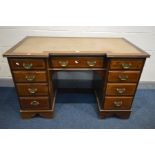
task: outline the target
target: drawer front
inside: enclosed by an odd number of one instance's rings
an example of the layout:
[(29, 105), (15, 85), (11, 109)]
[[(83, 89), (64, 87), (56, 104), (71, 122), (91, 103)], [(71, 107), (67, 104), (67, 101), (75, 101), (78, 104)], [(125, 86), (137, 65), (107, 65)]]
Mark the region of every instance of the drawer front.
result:
[(48, 84), (16, 84), (18, 93), (20, 96), (44, 96), (48, 95)]
[(132, 97), (106, 97), (105, 100), (104, 106), (104, 110), (129, 110), (131, 107), (132, 101)]
[(44, 71), (13, 71), (13, 75), (14, 75), (15, 82), (46, 82), (47, 80), (46, 72)]
[(128, 59), (122, 59), (124, 60), (120, 59), (119, 60), (117, 59), (112, 59), (110, 63), (110, 69), (115, 70), (119, 70), (117, 69), (124, 70), (138, 70), (142, 69), (144, 62), (144, 60), (142, 59), (134, 59), (136, 60), (130, 59), (132, 60)]
[(120, 83), (127, 82), (138, 82), (140, 75), (140, 71), (109, 71), (108, 80), (108, 82), (122, 82)]
[(53, 57), (50, 59), (51, 63), (51, 67), (60, 68), (73, 68), (71, 67), (76, 68), (80, 67), (91, 68), (98, 68), (103, 67), (103, 57)]
[(117, 83), (115, 84), (109, 83), (108, 85), (107, 83), (106, 95), (117, 96), (130, 95), (134, 95), (136, 87), (136, 84), (121, 84)]
[(12, 69), (15, 70), (21, 69), (21, 70), (25, 69), (23, 70), (39, 69), (45, 69), (45, 60), (43, 59), (10, 59), (10, 64)]
[(49, 105), (49, 101), (48, 97), (20, 97), (19, 101), (20, 100), (21, 109), (26, 110), (46, 110), (50, 108)]

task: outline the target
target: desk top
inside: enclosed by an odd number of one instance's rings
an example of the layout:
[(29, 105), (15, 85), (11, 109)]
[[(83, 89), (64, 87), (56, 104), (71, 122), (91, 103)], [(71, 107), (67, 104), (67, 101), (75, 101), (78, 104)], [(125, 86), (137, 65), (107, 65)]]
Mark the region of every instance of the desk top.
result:
[(25, 38), (5, 53), (4, 52), (4, 56), (9, 57), (17, 57), (21, 56), (26, 57), (48, 57), (50, 53), (52, 55), (58, 55), (105, 55), (106, 53), (107, 57), (149, 57), (149, 54), (148, 54), (131, 43), (125, 39), (123, 38), (101, 38), (71, 37), (44, 37), (30, 36)]

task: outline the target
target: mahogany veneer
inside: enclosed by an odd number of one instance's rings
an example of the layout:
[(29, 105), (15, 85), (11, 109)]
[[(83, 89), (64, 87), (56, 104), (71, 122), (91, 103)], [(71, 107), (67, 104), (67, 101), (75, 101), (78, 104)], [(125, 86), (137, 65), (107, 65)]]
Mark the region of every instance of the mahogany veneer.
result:
[(63, 57), (59, 56), (57, 57), (52, 57), (50, 61), (51, 61), (51, 67), (56, 68), (60, 68), (64, 67), (71, 68), (90, 68), (88, 67), (93, 68), (101, 68), (105, 67), (102, 65), (104, 65), (103, 61), (104, 61), (103, 57), (88, 57), (90, 56), (84, 57), (79, 57), (75, 56), (77, 57), (73, 56), (75, 57), (71, 56), (70, 57), (66, 56), (68, 57), (62, 56)]
[(140, 71), (109, 71), (108, 80), (108, 82), (117, 82), (115, 83), (119, 82), (123, 83), (132, 82), (137, 82), (140, 76)]
[(134, 95), (136, 87), (136, 83), (132, 84), (122, 83), (124, 84), (116, 83), (109, 83), (107, 84), (106, 95), (113, 96), (117, 95), (118, 96), (123, 96), (121, 95), (125, 96), (123, 95), (127, 96), (130, 95)]
[(15, 82), (20, 82), (18, 83), (23, 82), (27, 82), (31, 83), (38, 82), (47, 82), (47, 76), (45, 71), (13, 71), (13, 75), (14, 75)]
[(21, 109), (24, 110), (48, 110), (50, 108), (49, 103), (49, 98), (47, 97), (20, 97), (20, 101)]
[(18, 69), (20, 70), (25, 69), (23, 70), (28, 70), (32, 69), (30, 70), (37, 69), (45, 69), (45, 60), (43, 59), (23, 59), (19, 58), (21, 59), (10, 59), (10, 65), (11, 65), (10, 67), (14, 70), (18, 70)]
[(145, 52), (125, 39), (121, 38), (100, 38), (56, 37), (27, 37), (5, 53), (4, 54), (8, 59), (13, 78), (17, 92), (21, 109), (20, 111), (22, 118), (30, 118), (39, 115), (43, 117), (50, 118), (54, 117), (54, 108), (57, 89), (53, 81), (52, 77), (55, 71), (71, 71), (80, 70), (85, 71), (89, 70), (94, 71), (93, 84), (93, 88), (96, 96), (99, 115), (102, 118), (112, 116), (116, 116), (122, 118), (128, 118), (132, 110), (132, 104), (145, 61), (145, 59), (150, 56)]
[(26, 84), (20, 83), (21, 84), (16, 84), (16, 87), (19, 95), (22, 96), (48, 96), (48, 84), (44, 83), (41, 83), (37, 84), (39, 83), (35, 84), (37, 83), (33, 84), (35, 83), (31, 84), (27, 83)]

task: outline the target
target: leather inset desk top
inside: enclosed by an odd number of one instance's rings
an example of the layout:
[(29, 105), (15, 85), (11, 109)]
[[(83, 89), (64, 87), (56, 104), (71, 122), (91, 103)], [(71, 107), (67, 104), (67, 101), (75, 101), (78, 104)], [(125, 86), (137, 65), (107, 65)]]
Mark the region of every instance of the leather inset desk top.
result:
[(27, 37), (25, 38), (20, 42), (12, 48), (3, 55), (9, 57), (14, 56), (24, 56), (29, 57), (33, 56), (44, 57), (48, 57), (49, 54), (53, 54), (60, 55), (58, 54), (69, 55), (67, 54), (76, 55), (82, 55), (86, 54), (93, 55), (102, 55), (106, 54), (108, 58), (109, 57), (132, 57), (136, 56), (141, 57), (149, 57), (149, 55), (143, 51), (123, 38), (89, 38), (81, 37), (83, 38), (77, 37), (35, 37), (31, 36), (33, 37)]

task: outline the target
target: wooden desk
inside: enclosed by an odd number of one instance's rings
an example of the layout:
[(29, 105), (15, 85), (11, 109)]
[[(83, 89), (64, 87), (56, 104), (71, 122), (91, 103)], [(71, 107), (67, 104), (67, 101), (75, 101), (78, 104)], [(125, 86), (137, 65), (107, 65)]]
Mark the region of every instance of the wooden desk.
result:
[[(21, 110), (20, 110), (22, 118), (30, 118), (38, 114), (41, 116), (49, 118), (53, 117), (57, 87), (54, 85), (52, 75), (58, 71), (92, 71), (94, 75), (93, 89), (96, 96), (99, 115), (102, 118), (109, 116), (117, 116), (123, 118), (127, 118), (130, 116), (131, 108), (139, 80), (141, 75), (145, 60), (149, 55), (123, 38), (76, 38), (66, 37), (68, 38), (60, 37), (27, 37), (20, 42), (4, 54), (8, 59), (12, 75), (14, 81), (18, 96)], [(96, 75), (101, 80), (95, 80)]]

